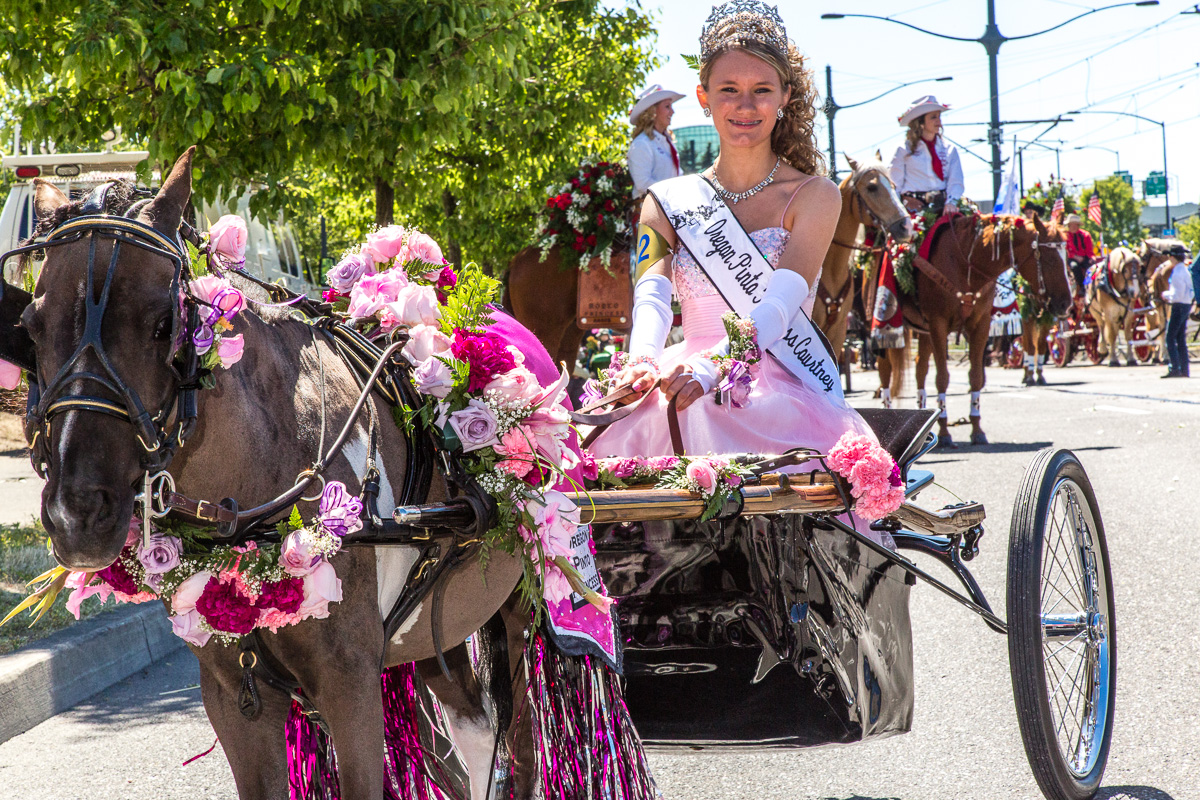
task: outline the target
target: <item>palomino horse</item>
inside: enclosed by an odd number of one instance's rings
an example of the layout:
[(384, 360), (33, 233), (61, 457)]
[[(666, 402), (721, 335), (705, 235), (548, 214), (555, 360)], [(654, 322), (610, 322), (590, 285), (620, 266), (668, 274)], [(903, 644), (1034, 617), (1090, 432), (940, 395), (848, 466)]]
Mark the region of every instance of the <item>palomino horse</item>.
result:
[(1169, 260), (1167, 252), (1172, 245), (1187, 245), (1178, 239), (1151, 238), (1144, 241), (1138, 251), (1141, 269), (1142, 284), (1146, 289), (1139, 297), (1139, 306), (1146, 308), (1139, 330), (1135, 330), (1135, 320), (1130, 318), (1125, 327), (1127, 340), (1141, 339), (1145, 341), (1156, 363), (1167, 363), (1167, 356), (1165, 332), (1171, 305), (1162, 299), (1162, 292), (1169, 288), (1169, 269), (1164, 269)]
[(870, 249), (870, 244), (857, 244), (860, 227), (883, 229), (896, 241), (909, 241), (913, 232), (912, 221), (891, 180), (885, 165), (877, 160), (860, 162), (846, 156), (852, 171), (840, 184), (842, 200), (841, 211), (832, 241), (824, 259), (812, 319), (826, 336), (838, 361), (842, 362), (847, 326), (847, 316), (853, 303), (853, 272), (851, 268), (851, 257), (856, 250)]
[[(1125, 327), (1130, 310), (1138, 305), (1139, 283), (1142, 265), (1137, 253), (1126, 247), (1115, 247), (1107, 257), (1092, 268), (1093, 279), (1087, 290), (1088, 310), (1098, 325), (1098, 350), (1100, 354), (1109, 356), (1109, 366), (1120, 366), (1118, 354), (1118, 336)], [(1127, 335), (1127, 364), (1137, 364), (1132, 351), (1131, 337)]]
[[(1024, 385), (1046, 385), (1043, 368), (1049, 354), (1048, 336), (1053, 325), (1053, 317), (1048, 308), (1048, 298), (1041, 294), (1036, 293), (1037, 287), (1030, 286), (1033, 302), (1025, 302), (1020, 305), (1033, 310), (1032, 318), (1022, 317), (1022, 327), (1021, 338), (1026, 361), (1023, 381)], [(1059, 255), (1063, 260), (1065, 269), (1067, 232), (1052, 221), (1047, 227), (1048, 234), (1046, 244), (1058, 248)]]
[(916, 371), (919, 405), (924, 408), (926, 379), (931, 354), (935, 360), (939, 415), (939, 446), (954, 446), (948, 427), (946, 392), (949, 384), (948, 335), (955, 330), (962, 330), (969, 344), (972, 444), (987, 444), (987, 439), (981, 427), (980, 394), (985, 383), (983, 359), (989, 333), (995, 281), (1010, 266), (1047, 301), (1052, 315), (1065, 313), (1072, 298), (1064, 263), (1055, 244), (1045, 241), (1050, 235), (1046, 226), (1037, 217), (1032, 221), (1002, 215), (997, 223), (982, 221), (974, 215), (960, 215), (939, 232), (926, 265), (913, 264), (919, 307), (908, 300), (903, 305), (906, 323), (920, 330)]
[[(162, 466), (155, 453), (175, 447), (174, 410), (184, 408), (182, 378), (173, 365), (175, 332), (181, 328), (180, 274), (174, 242), (191, 190), (192, 147), (178, 160), (157, 196), (121, 228), (103, 218), (95, 228), (48, 248), (33, 297), (19, 319), (31, 342), (5, 341), (5, 356), (36, 367), (45, 401), (57, 400), (33, 426), (45, 437), (38, 447), (47, 472), (42, 518), (60, 565), (90, 572), (110, 565), (124, 546), (142, 474)], [(438, 648), (430, 602), (421, 604), (389, 641), (380, 620), (390, 611), (421, 551), (410, 545), (348, 547), (331, 562), (342, 581), (344, 599), (330, 608), (328, 616), (261, 634), (259, 655), (276, 675), (290, 673), (324, 720), (336, 748), (341, 798), (383, 800), (385, 715), (381, 700), (380, 668), (414, 661), (448, 711), (476, 799), (482, 798), (492, 773), (494, 738), (463, 640), (486, 624), (510, 597), (523, 568), (519, 559), (494, 549), (484, 571), (475, 556), (442, 576), (445, 587), (440, 629), (453, 679), (443, 679), (434, 661)], [(348, 422), (359, 391), (355, 378), (326, 337), (305, 322), (271, 307), (238, 314), (234, 326), (246, 343), (242, 360), (222, 373), (215, 388), (198, 392), (195, 428), (170, 465), (179, 492), (189, 497), (217, 499), (235, 494), (243, 509), (271, 500), (317, 461), (322, 444)], [(240, 798), (282, 798), (290, 793), (284, 730), (291, 703), (288, 693), (260, 684), (261, 712), (252, 720), (239, 711), (243, 652), (214, 642), (192, 649), (200, 663), (202, 699), (231, 766)], [(409, 491), (409, 476), (424, 469), (399, 426), (368, 421), (393, 419), (389, 408), (373, 394), (325, 476), (358, 492), (370, 461), (377, 461), (381, 508), (427, 499)], [(53, 227), (87, 212), (48, 183), (37, 183), (38, 217)], [(266, 301), (265, 292), (231, 275), (248, 297)], [(433, 469), (432, 498), (445, 494), (444, 479)], [(315, 513), (315, 502), (299, 504), (305, 518)], [(127, 414), (96, 413), (102, 404)], [(514, 662), (501, 666), (505, 684)], [(20, 295), (6, 288), (5, 302)]]

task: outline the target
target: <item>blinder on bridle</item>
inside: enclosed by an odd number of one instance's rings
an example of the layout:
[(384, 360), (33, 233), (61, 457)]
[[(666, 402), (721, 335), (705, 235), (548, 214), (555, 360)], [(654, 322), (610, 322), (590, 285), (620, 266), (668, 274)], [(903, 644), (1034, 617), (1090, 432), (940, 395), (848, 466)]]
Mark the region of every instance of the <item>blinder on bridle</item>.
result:
[[(25, 425), (33, 466), (40, 476), (46, 477), (50, 426), (55, 416), (72, 411), (88, 411), (106, 414), (130, 423), (143, 450), (142, 469), (151, 472), (163, 470), (194, 428), (197, 415), (198, 359), (191, 333), (199, 328), (199, 310), (195, 302), (173, 304), (171, 341), (174, 345), (167, 363), (177, 382), (174, 398), (154, 415), (147, 410), (136, 390), (119, 375), (108, 357), (100, 334), (123, 244), (140, 249), (170, 261), (173, 269), (169, 296), (179, 297), (185, 280), (190, 277), (190, 265), (182, 240), (172, 238), (134, 217), (149, 200), (136, 202), (122, 217), (103, 213), (109, 184), (95, 188), (81, 208), (82, 214), (63, 223), (49, 233), (45, 240), (12, 250), (0, 257), (0, 274), (7, 259), (89, 239), (86, 287), (83, 299), (85, 318), (83, 334), (72, 356), (64, 363), (52, 380), (43, 386), (39, 369), (31, 372)], [(96, 258), (97, 241), (102, 238), (114, 241), (98, 301), (95, 289), (97, 281)], [(65, 394), (69, 385), (84, 380), (99, 386), (112, 397), (95, 394)], [(90, 350), (100, 365), (101, 373), (81, 369), (80, 362)], [(185, 330), (180, 336), (181, 307), (187, 310)], [(166, 426), (173, 417), (176, 423), (169, 431)]]

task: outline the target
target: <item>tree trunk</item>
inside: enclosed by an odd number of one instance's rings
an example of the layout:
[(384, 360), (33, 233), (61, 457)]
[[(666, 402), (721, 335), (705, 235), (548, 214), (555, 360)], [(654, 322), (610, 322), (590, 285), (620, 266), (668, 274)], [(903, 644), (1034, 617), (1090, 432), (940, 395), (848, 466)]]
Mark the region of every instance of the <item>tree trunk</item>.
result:
[[(447, 188), (443, 193), (443, 208), (449, 229), (453, 231), (453, 221), (457, 206), (457, 199)], [(457, 269), (461, 268), (462, 260), (461, 247), (457, 240), (450, 233), (447, 244), (446, 257)]]
[(377, 226), (381, 227), (392, 224), (394, 220), (394, 209), (395, 193), (393, 185), (388, 181), (380, 177), (375, 177), (375, 221)]

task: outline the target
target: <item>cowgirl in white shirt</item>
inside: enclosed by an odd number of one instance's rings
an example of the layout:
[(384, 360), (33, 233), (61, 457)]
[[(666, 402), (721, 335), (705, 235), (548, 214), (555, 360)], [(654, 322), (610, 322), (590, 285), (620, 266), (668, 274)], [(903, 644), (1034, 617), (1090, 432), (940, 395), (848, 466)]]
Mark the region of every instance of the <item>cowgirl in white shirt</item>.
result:
[(924, 206), (923, 199), (904, 196), (908, 194), (922, 195), (928, 192), (940, 191), (944, 193), (946, 205), (954, 205), (963, 194), (964, 188), (962, 170), (957, 150), (940, 135), (942, 113), (950, 107), (940, 103), (932, 95), (919, 98), (899, 119), (900, 125), (908, 127), (905, 143), (898, 148), (891, 162), (890, 175), (897, 189), (913, 212)]
[(670, 137), (668, 129), (673, 113), (673, 103), (685, 96), (680, 93), (664, 89), (659, 85), (653, 85), (640, 96), (630, 112), (630, 122), (634, 125), (628, 156), (629, 171), (634, 185), (634, 198), (642, 197), (650, 185), (680, 175), (679, 156)]

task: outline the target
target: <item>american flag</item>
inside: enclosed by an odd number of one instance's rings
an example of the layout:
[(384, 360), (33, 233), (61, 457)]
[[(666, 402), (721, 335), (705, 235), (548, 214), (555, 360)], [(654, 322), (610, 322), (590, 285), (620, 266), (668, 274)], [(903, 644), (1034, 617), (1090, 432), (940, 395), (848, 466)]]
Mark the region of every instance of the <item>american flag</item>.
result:
[(1051, 220), (1057, 222), (1062, 216), (1065, 210), (1063, 191), (1061, 188), (1059, 194), (1054, 203), (1051, 213)]
[(1088, 219), (1098, 226), (1102, 225), (1102, 212), (1098, 193), (1094, 191), (1088, 202), (1087, 213)]

